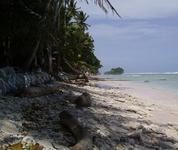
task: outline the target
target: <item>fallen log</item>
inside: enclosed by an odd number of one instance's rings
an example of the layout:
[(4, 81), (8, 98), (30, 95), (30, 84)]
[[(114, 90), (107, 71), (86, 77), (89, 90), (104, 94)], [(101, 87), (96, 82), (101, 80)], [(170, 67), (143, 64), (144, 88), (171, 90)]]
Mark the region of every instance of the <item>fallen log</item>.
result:
[(24, 97), (31, 98), (45, 95), (54, 93), (59, 91), (59, 87), (55, 87), (49, 86), (42, 87), (30, 86), (32, 87), (27, 87), (21, 90), (20, 95), (20, 97)]
[(72, 150), (93, 150), (93, 148), (92, 137), (87, 129), (80, 123), (76, 117), (72, 115), (67, 111), (62, 111), (59, 115), (61, 124), (66, 127), (71, 131), (75, 138), (77, 142), (76, 143), (71, 149)]

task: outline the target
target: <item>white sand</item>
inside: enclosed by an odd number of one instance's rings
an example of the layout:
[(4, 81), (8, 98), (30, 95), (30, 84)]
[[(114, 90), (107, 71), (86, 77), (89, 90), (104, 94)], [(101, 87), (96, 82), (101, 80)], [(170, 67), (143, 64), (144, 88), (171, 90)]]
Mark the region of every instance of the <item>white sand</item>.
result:
[[(22, 98), (10, 96), (5, 96), (0, 98), (1, 105), (0, 106), (0, 147), (12, 143), (11, 139), (8, 141), (3, 140), (9, 137), (19, 137), (16, 135), (22, 135), (23, 139), (27, 139), (30, 134), (31, 139), (48, 149), (64, 149), (63, 146), (67, 149), (71, 143), (75, 143), (74, 138), (68, 134), (69, 131), (63, 130), (59, 120), (58, 114), (64, 110), (66, 110), (75, 116), (91, 133), (94, 138), (93, 142), (94, 150), (119, 150), (134, 149), (141, 150), (164, 149), (171, 150), (178, 149), (178, 121), (177, 109), (178, 101), (177, 103), (178, 94), (153, 88), (133, 84), (123, 81), (94, 81), (88, 82), (88, 86), (80, 86), (73, 84), (62, 84), (58, 81), (52, 85), (59, 87), (60, 92), (33, 98)], [(76, 108), (73, 102), (77, 96), (81, 95), (85, 91), (91, 95), (92, 105), (93, 106), (85, 108)], [(100, 88), (95, 84), (101, 84), (116, 87), (110, 89)], [(57, 146), (61, 148), (54, 148)]]
[(178, 124), (178, 93), (167, 91), (161, 89), (155, 88), (150, 87), (132, 83), (124, 81), (99, 81), (98, 84), (111, 86), (114, 87), (123, 92), (126, 93), (130, 94), (135, 97), (140, 101), (144, 103), (154, 110), (149, 113), (153, 116), (150, 116), (148, 119), (156, 123), (166, 124), (169, 122), (177, 122)]

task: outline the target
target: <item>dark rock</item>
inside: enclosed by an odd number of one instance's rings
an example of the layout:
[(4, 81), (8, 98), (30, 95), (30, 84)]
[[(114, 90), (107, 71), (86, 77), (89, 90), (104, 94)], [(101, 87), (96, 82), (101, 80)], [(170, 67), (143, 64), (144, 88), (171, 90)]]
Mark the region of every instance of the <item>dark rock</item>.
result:
[(91, 106), (92, 101), (91, 100), (90, 94), (86, 92), (85, 92), (77, 98), (74, 102), (78, 107), (83, 106), (83, 107), (87, 107)]

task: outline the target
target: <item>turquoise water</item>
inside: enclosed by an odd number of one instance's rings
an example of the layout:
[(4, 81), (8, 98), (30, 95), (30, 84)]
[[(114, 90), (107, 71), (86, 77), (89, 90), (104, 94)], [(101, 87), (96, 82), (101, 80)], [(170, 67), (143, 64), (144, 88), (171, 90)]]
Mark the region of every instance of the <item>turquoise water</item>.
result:
[(103, 78), (110, 78), (112, 80), (125, 81), (130, 82), (136, 84), (141, 84), (145, 86), (151, 86), (149, 87), (159, 88), (176, 92), (178, 92), (178, 74), (177, 72), (175, 73), (166, 73), (160, 74), (156, 73), (142, 74), (132, 74), (114, 75), (99, 75), (96, 77)]

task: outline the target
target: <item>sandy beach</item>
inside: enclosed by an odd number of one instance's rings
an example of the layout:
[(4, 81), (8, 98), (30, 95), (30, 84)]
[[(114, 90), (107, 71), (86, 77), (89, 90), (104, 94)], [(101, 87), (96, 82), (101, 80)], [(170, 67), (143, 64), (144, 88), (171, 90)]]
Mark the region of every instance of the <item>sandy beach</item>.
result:
[[(43, 146), (43, 150), (66, 150), (74, 146), (76, 143), (74, 136), (65, 128), (60, 124), (59, 113), (64, 110), (66, 110), (75, 116), (83, 126), (85, 126), (92, 136), (93, 142), (93, 150), (126, 150), (130, 149), (137, 150), (167, 149), (171, 150), (178, 149), (178, 118), (177, 103), (178, 96), (176, 93), (172, 93), (153, 88), (145, 87), (133, 84), (123, 81), (98, 81), (92, 80), (85, 86), (78, 86), (74, 84), (67, 84), (56, 82), (51, 85), (59, 88), (59, 91), (52, 94), (31, 98), (23, 98), (11, 96), (0, 96), (0, 130), (0, 147), (4, 147), (10, 144), (22, 141), (27, 145), (30, 142), (39, 143), (39, 145)], [(92, 103), (91, 107), (76, 108), (73, 102), (77, 96), (81, 95), (83, 92), (87, 92), (91, 95)], [(6, 148), (0, 148), (2, 150)]]
[(160, 123), (167, 124), (167, 122), (176, 122), (178, 119), (178, 93), (177, 93), (170, 91), (166, 91), (162, 89), (145, 86), (138, 84), (134, 84), (124, 81), (99, 81), (98, 84), (103, 86), (106, 85), (114, 88), (118, 88), (121, 92), (128, 93), (135, 97), (141, 102), (142, 102), (147, 105), (152, 107), (155, 110), (151, 112), (152, 116), (152, 117), (148, 118), (157, 123)]

